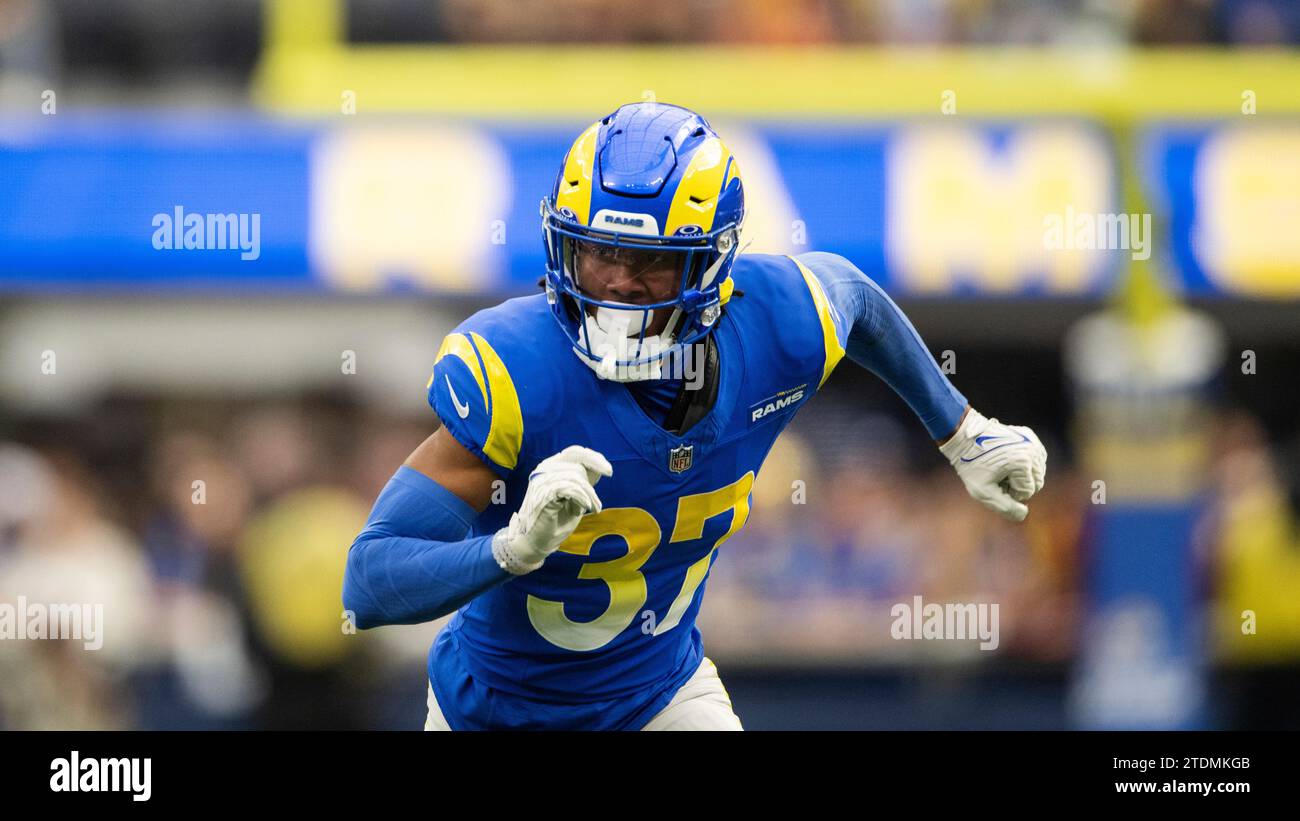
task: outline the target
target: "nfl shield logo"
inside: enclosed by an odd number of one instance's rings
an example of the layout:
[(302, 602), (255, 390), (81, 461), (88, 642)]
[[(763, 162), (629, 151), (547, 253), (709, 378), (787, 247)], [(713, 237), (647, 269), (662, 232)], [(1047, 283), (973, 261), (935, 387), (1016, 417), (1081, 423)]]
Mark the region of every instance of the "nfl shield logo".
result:
[(682, 445), (671, 449), (668, 462), (669, 469), (674, 473), (680, 473), (689, 469), (693, 463), (693, 445)]

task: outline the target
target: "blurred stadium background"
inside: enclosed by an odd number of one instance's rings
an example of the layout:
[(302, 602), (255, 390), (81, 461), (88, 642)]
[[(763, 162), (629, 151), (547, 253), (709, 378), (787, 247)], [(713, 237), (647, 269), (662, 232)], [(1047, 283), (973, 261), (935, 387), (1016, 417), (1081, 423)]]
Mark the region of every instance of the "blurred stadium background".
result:
[[(754, 251), (830, 250), (850, 257), (897, 298), (975, 407), (1040, 431), (1051, 454), (1047, 488), (1023, 527), (1007, 526), (972, 504), (903, 405), (873, 378), (845, 365), (782, 439), (757, 484), (754, 516), (716, 563), (700, 624), (748, 728), (1299, 727), (1300, 639), (1300, 402), (1300, 4), (1278, 0), (694, 0), (665, 5), (608, 0), (0, 0), (0, 601), (105, 602), (105, 648), (86, 653), (79, 642), (0, 641), (0, 726), (7, 728), (418, 728), (424, 720), (424, 658), (438, 624), (344, 634), (339, 593), (345, 552), (385, 479), (436, 423), (422, 397), (439, 339), (471, 310), (535, 288), (543, 261), (536, 207), (574, 133), (623, 102), (652, 98), (700, 109), (741, 158), (752, 207), (746, 235)], [(999, 603), (1001, 646), (890, 639), (891, 606), (913, 598)], [(257, 215), (257, 251), (156, 249), (157, 214)], [(1149, 251), (1048, 247), (1045, 216), (1151, 214)]]

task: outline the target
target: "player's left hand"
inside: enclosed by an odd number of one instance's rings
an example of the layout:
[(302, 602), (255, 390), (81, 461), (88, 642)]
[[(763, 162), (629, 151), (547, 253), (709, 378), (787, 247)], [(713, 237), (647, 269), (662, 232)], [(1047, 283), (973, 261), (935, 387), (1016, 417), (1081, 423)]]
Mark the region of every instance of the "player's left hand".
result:
[(1047, 455), (1044, 446), (1029, 427), (1006, 425), (995, 419), (989, 419), (971, 407), (952, 437), (940, 446), (940, 450), (953, 466), (972, 497), (1009, 520), (1019, 522), (1024, 520), (1028, 513), (1027, 500), (1044, 486)]

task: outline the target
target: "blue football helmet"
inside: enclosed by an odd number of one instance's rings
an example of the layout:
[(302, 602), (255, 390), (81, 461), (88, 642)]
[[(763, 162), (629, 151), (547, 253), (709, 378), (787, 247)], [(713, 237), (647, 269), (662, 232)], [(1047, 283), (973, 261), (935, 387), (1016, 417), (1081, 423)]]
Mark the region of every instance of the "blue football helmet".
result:
[[(734, 156), (703, 117), (682, 107), (659, 103), (636, 103), (624, 105), (581, 132), (567, 153), (550, 195), (542, 200), (541, 208), (547, 263), (546, 290), (555, 317), (579, 356), (602, 375), (626, 381), (659, 376), (658, 363), (705, 337), (715, 327), (731, 291), (730, 269), (739, 248), (745, 193)], [(599, 300), (579, 288), (577, 254), (593, 252), (612, 254), (646, 252), (676, 264), (680, 273), (673, 298), (644, 305)], [(652, 339), (646, 332), (658, 310), (671, 311), (665, 328)]]

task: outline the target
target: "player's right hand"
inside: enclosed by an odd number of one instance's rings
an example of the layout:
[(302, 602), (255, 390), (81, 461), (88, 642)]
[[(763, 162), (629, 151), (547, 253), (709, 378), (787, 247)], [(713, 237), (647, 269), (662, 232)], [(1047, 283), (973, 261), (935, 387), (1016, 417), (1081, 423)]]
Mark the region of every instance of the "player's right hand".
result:
[(598, 512), (603, 508), (594, 487), (601, 477), (612, 476), (612, 467), (603, 454), (575, 444), (540, 462), (530, 475), (528, 487), (520, 509), (512, 515), (509, 525), (498, 532), (494, 538), (492, 548), (494, 557), (502, 568), (516, 575), (536, 570), (544, 561), (574, 530), (583, 516)]

